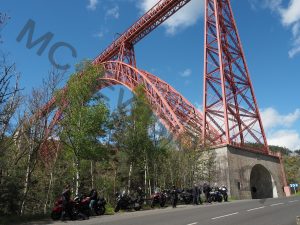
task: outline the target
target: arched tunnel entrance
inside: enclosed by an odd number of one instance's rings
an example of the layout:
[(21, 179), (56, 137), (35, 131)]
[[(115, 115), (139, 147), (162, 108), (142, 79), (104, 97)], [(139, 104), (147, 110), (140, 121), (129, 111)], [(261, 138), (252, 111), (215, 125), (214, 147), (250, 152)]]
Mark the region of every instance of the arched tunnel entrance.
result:
[(263, 166), (259, 164), (256, 164), (252, 169), (250, 177), (250, 181), (251, 193), (252, 199), (271, 198), (273, 198), (273, 191), (272, 178), (270, 172)]

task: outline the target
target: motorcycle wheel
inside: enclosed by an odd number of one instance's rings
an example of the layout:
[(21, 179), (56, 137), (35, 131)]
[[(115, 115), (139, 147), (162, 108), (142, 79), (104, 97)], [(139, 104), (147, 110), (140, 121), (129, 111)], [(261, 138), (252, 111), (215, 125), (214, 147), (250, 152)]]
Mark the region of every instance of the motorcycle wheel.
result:
[(120, 210), (120, 206), (118, 205), (117, 205), (114, 210), (114, 212), (118, 212)]
[(212, 198), (210, 197), (207, 199), (208, 203), (211, 203), (212, 202)]
[(153, 200), (151, 202), (151, 208), (154, 208), (155, 204)]
[(224, 201), (227, 202), (228, 200), (228, 196), (226, 196), (228, 195), (224, 196)]
[(161, 207), (164, 207), (166, 202), (167, 201), (161, 201), (160, 204)]
[(102, 215), (104, 215), (106, 211), (106, 210), (105, 206), (99, 206), (101, 207), (97, 207), (95, 208), (95, 212), (97, 216)]
[(191, 204), (192, 200), (193, 199), (185, 199), (184, 202), (186, 204)]
[(54, 220), (59, 220), (61, 217), (61, 212), (57, 212), (53, 211), (52, 213), (51, 211), (51, 218)]
[(141, 210), (141, 206), (135, 206), (134, 209), (136, 211), (140, 211)]
[(218, 199), (218, 202), (222, 202), (223, 200), (222, 196), (221, 195)]

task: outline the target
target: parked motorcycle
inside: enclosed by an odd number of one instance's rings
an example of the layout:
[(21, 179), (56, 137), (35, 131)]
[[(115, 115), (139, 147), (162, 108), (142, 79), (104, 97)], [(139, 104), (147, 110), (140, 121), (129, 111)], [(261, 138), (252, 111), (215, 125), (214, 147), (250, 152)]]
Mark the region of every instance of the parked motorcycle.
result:
[(103, 197), (99, 197), (96, 202), (96, 203), (93, 208), (95, 213), (97, 214), (95, 215), (104, 215), (106, 211), (106, 203), (107, 203), (105, 199)]
[(136, 198), (134, 198), (130, 196), (124, 191), (121, 193), (116, 193), (116, 202), (117, 204), (114, 211), (117, 212), (121, 209), (126, 210), (130, 210), (135, 209), (133, 210), (139, 211), (142, 207), (143, 201), (144, 203), (144, 198), (143, 196), (139, 196)]
[(223, 198), (221, 192), (220, 192), (218, 187), (213, 187), (209, 194), (210, 195), (209, 199), (210, 197), (210, 201), (209, 202), (213, 201), (216, 202), (222, 202)]
[[(75, 200), (70, 200), (69, 205), (68, 215), (72, 220), (77, 219), (88, 219), (88, 215), (85, 214), (83, 209), (84, 209), (85, 206), (81, 204), (84, 204), (84, 202), (82, 202), (75, 198)], [(59, 220), (61, 217), (62, 219), (63, 207), (63, 201), (61, 197), (55, 201), (54, 206), (51, 213), (51, 218), (54, 220)]]
[(51, 213), (51, 218), (54, 220), (59, 220), (61, 218), (63, 209), (63, 201), (61, 197), (59, 198), (55, 201), (54, 206)]
[(220, 186), (220, 189), (219, 189), (222, 195), (225, 202), (229, 201), (228, 200), (228, 196), (227, 191), (228, 191), (226, 186), (224, 184), (221, 188)]
[(89, 205), (91, 200), (90, 197), (83, 195), (79, 195), (81, 196), (77, 196), (74, 198), (75, 206), (75, 213), (78, 214), (82, 214), (88, 218), (91, 214), (90, 208)]
[(166, 199), (166, 203), (171, 201), (171, 190), (169, 189), (164, 189), (162, 192), (164, 195)]
[(183, 202), (185, 204), (191, 204), (193, 202), (193, 198), (192, 191), (191, 189), (183, 189), (179, 194), (179, 201)]
[[(81, 212), (88, 216), (92, 215), (91, 209), (90, 206), (91, 198), (83, 195), (84, 196), (76, 197), (74, 200), (78, 207), (80, 212)], [(106, 206), (106, 201), (103, 197), (99, 197), (95, 202), (92, 209), (95, 213), (97, 215), (104, 215), (106, 210), (105, 204)]]
[(205, 202), (211, 203), (212, 199), (211, 198), (210, 193), (212, 190), (209, 184), (205, 183), (204, 183), (202, 187), (202, 190), (205, 196)]
[(153, 208), (156, 207), (154, 206), (158, 204), (161, 206), (159, 207), (164, 207), (166, 203), (167, 198), (166, 193), (162, 192), (161, 193), (159, 189), (155, 189), (154, 193), (151, 197), (151, 207)]

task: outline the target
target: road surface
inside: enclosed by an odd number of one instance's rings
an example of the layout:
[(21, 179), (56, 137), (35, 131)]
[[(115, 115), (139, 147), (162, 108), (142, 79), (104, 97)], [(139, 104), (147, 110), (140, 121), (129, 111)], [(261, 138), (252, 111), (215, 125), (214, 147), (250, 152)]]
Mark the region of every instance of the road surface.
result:
[(132, 212), (120, 213), (110, 216), (106, 216), (92, 217), (88, 220), (82, 221), (74, 221), (60, 222), (44, 221), (32, 223), (27, 223), (31, 225), (44, 225), (48, 224), (55, 225), (66, 225), (70, 224), (75, 225), (296, 225), (296, 217), (300, 215), (300, 196), (296, 197), (254, 200), (244, 200), (225, 203), (217, 203), (206, 205), (195, 206), (191, 205), (180, 205), (175, 209), (169, 207), (162, 209), (147, 210), (138, 212)]

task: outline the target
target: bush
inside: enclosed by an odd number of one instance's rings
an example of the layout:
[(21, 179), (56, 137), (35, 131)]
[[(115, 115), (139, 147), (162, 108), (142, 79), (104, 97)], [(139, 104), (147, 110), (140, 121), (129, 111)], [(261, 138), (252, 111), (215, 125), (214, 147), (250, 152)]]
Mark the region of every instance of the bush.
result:
[(20, 207), (19, 203), (21, 198), (21, 187), (18, 182), (17, 179), (10, 177), (4, 177), (0, 186), (0, 216), (3, 215), (15, 215), (19, 213)]

